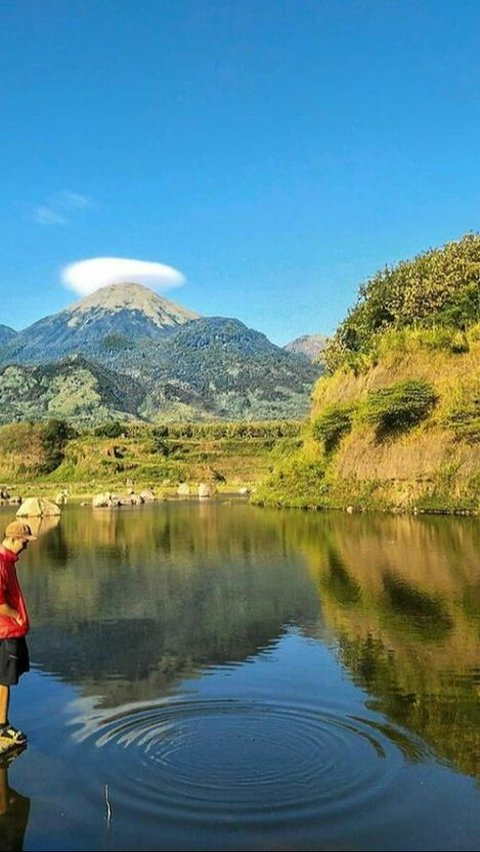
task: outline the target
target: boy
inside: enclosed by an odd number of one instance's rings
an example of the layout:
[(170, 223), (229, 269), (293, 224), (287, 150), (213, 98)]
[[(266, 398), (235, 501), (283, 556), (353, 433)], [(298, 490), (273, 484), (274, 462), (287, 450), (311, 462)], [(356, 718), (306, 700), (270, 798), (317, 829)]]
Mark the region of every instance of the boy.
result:
[(26, 735), (9, 723), (8, 716), (11, 686), (17, 684), (20, 676), (29, 669), (29, 654), (25, 637), (29, 629), (29, 620), (25, 602), (17, 576), (15, 565), (20, 555), (28, 547), (28, 542), (36, 539), (27, 523), (16, 519), (6, 527), (3, 541), (0, 547), (0, 752), (12, 746), (24, 745), (27, 739)]

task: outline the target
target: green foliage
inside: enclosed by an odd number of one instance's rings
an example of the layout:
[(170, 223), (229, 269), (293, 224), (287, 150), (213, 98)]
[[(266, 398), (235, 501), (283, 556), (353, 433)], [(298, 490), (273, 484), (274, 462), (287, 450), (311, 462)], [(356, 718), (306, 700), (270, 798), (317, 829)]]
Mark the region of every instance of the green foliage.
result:
[(120, 353), (127, 349), (132, 347), (132, 341), (122, 333), (112, 333), (105, 336), (102, 341), (102, 346), (107, 352), (114, 353)]
[(14, 453), (25, 454), (35, 444), (39, 429), (37, 425), (31, 422), (20, 422), (18, 423), (13, 423), (0, 427), (0, 454), (5, 455)]
[(377, 337), (390, 328), (437, 325), (463, 330), (480, 320), (480, 234), (468, 234), (460, 240), (448, 243), (440, 249), (427, 251), (410, 261), (403, 261), (393, 268), (386, 267), (361, 286), (358, 301), (327, 344), (324, 354), (327, 367), (331, 373), (341, 366), (350, 364), (352, 356), (371, 353)]
[(271, 476), (264, 481), (255, 496), (253, 502), (260, 505), (264, 504), (302, 508), (318, 508), (323, 505), (327, 489), (325, 481), (325, 463), (311, 457), (306, 454), (302, 448), (292, 455), (284, 459), (274, 471)]
[(243, 439), (297, 437), (300, 433), (303, 425), (301, 421), (294, 420), (266, 421), (220, 421), (193, 423), (172, 423), (153, 427), (152, 433), (154, 437), (177, 439), (195, 439), (216, 440), (226, 438)]
[(48, 474), (55, 470), (62, 462), (64, 458), (64, 449), (67, 442), (77, 435), (76, 431), (68, 424), (64, 421), (59, 419), (51, 419), (40, 427), (40, 431), (44, 454), (43, 461), (38, 465), (38, 474)]
[(126, 425), (121, 423), (118, 421), (113, 421), (102, 424), (95, 428), (94, 433), (97, 437), (119, 438), (117, 437), (125, 436), (128, 430)]
[(127, 476), (135, 480), (135, 485), (163, 484), (166, 479), (172, 488), (179, 482), (215, 481), (221, 486), (251, 485), (265, 476), (286, 451), (292, 451), (299, 443), (303, 424), (297, 421), (269, 421), (254, 423), (224, 422), (158, 425), (135, 422), (121, 425), (122, 443), (112, 447), (111, 423), (105, 423), (106, 429), (85, 429), (76, 437), (64, 439), (72, 433), (63, 420), (48, 423), (15, 423), (0, 427), (0, 471), (3, 479), (33, 482), (44, 476), (46, 482), (64, 482), (89, 483), (95, 482), (121, 489)]
[(166, 457), (170, 454), (171, 450), (170, 446), (167, 440), (164, 439), (157, 436), (153, 436), (151, 452), (154, 454), (158, 454)]
[(315, 439), (323, 441), (326, 452), (330, 452), (336, 448), (341, 438), (351, 430), (354, 410), (354, 405), (330, 405), (323, 409), (319, 416), (312, 422), (312, 433)]
[(449, 405), (444, 417), (443, 424), (452, 429), (456, 438), (471, 443), (476, 443), (480, 441), (480, 379), (475, 375), (464, 380), (453, 392), (449, 400)]
[(169, 427), (166, 425), (160, 425), (152, 428), (152, 435), (154, 439), (161, 439), (169, 437)]
[(363, 404), (360, 414), (360, 419), (377, 427), (377, 435), (380, 437), (397, 432), (403, 431), (417, 424), (427, 417), (437, 401), (437, 396), (434, 389), (429, 383), (419, 380), (406, 380), (370, 393), (369, 393)]

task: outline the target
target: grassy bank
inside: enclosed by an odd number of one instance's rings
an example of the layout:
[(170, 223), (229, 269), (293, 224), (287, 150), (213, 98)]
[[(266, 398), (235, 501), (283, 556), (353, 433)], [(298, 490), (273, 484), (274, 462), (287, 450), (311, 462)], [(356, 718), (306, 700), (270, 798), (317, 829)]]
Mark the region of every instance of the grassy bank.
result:
[(280, 461), (256, 492), (255, 501), (263, 504), (316, 508), (340, 508), (443, 512), (478, 512), (480, 502), (480, 323), (460, 333), (454, 328), (389, 330), (377, 338), (373, 350), (353, 365), (346, 364), (317, 383), (310, 422), (301, 447)]
[(296, 421), (287, 421), (181, 424), (155, 427), (141, 423), (108, 423), (91, 430), (76, 430), (58, 419), (44, 423), (14, 423), (0, 428), (0, 483), (10, 494), (54, 496), (66, 488), (71, 498), (87, 498), (100, 491), (110, 490), (120, 493), (131, 487), (137, 491), (148, 487), (158, 494), (175, 493), (180, 483), (187, 483), (194, 487), (201, 482), (214, 483), (218, 491), (235, 491), (241, 488), (254, 489), (272, 470), (280, 457), (294, 451), (299, 446), (302, 424)]

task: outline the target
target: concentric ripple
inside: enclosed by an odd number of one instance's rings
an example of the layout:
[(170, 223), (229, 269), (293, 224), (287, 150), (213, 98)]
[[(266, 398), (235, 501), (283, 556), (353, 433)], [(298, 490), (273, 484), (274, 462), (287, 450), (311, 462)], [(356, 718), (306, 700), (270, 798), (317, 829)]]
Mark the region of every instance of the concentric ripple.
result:
[(281, 813), (282, 820), (336, 812), (342, 809), (365, 805), (366, 801), (385, 791), (408, 755), (395, 731), (366, 719), (316, 710), (309, 707), (266, 703), (258, 701), (220, 700), (182, 701), (162, 704), (104, 721), (88, 738), (108, 753), (107, 766), (111, 785), (120, 795), (135, 799), (145, 807), (192, 815), (196, 819), (229, 819), (242, 816), (273, 819)]

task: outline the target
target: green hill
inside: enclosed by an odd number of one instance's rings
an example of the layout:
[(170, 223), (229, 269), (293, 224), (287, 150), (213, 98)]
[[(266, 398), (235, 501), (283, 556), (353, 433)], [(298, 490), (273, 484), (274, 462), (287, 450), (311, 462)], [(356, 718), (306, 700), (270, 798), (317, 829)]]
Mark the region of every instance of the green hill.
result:
[[(15, 418), (60, 416), (78, 424), (97, 423), (107, 418), (130, 417), (152, 421), (231, 419), (250, 420), (303, 418), (308, 413), (312, 388), (323, 369), (271, 343), (264, 335), (233, 318), (204, 317), (160, 297), (141, 285), (119, 284), (103, 288), (69, 308), (38, 321), (28, 328), (0, 343), (0, 365), (5, 367), (0, 374), (0, 423)], [(68, 381), (64, 380), (66, 362), (80, 366), (75, 377), (68, 367)], [(51, 391), (44, 377), (50, 372), (55, 378), (55, 387)]]
[(293, 506), (432, 511), (477, 511), (480, 506), (480, 368), (480, 236), (472, 235), (380, 272), (361, 287), (359, 299), (326, 348), (326, 360), (330, 371), (316, 384), (310, 420), (305, 428), (302, 448), (281, 460), (256, 497), (259, 502)]

